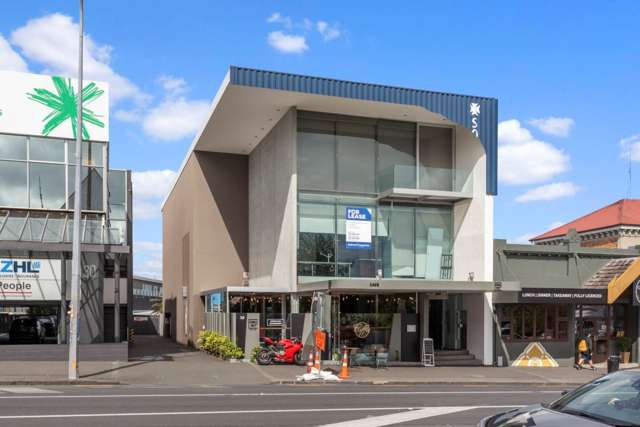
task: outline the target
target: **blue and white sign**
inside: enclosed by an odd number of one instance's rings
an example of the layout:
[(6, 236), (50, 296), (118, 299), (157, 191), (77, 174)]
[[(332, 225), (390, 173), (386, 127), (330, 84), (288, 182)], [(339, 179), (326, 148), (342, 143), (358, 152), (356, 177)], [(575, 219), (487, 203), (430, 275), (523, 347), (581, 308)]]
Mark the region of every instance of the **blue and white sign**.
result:
[(370, 249), (372, 242), (372, 217), (371, 212), (368, 208), (356, 207), (346, 207), (345, 213), (346, 217), (346, 229), (345, 231), (346, 235), (345, 240), (347, 249)]

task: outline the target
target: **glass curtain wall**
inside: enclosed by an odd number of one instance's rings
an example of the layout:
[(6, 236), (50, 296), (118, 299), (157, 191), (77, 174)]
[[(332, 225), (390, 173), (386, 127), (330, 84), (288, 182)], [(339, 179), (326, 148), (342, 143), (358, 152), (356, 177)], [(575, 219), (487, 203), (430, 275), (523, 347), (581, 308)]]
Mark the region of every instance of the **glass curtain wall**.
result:
[[(412, 206), (384, 205), (376, 206), (375, 202), (364, 203), (362, 199), (350, 199), (342, 197), (323, 197), (300, 193), (298, 233), (298, 276), (353, 277), (417, 278), (432, 280), (450, 279), (450, 261), (452, 245), (452, 233), (451, 208), (447, 206), (420, 207)], [(370, 248), (348, 248), (346, 242), (346, 209), (353, 206), (367, 208), (371, 214), (372, 243)]]
[[(75, 175), (74, 156), (75, 142), (60, 139), (31, 137), (0, 134), (0, 180), (3, 184), (0, 188), (0, 207), (64, 210), (73, 208), (73, 183)], [(83, 153), (83, 188), (85, 196), (82, 208), (86, 210), (103, 211), (104, 143), (84, 142)]]

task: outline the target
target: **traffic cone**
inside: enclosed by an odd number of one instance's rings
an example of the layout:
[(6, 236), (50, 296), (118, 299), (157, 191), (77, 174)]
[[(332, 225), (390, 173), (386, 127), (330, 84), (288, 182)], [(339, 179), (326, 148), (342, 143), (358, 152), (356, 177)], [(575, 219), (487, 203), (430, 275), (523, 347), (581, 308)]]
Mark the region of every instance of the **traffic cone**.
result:
[(313, 368), (314, 367), (319, 373), (321, 369), (320, 360), (320, 351), (317, 349), (315, 349), (315, 360)]
[(313, 351), (312, 349), (309, 353), (309, 355), (307, 365), (307, 373), (311, 373), (314, 366), (314, 360)]
[(341, 370), (340, 371), (338, 377), (342, 379), (346, 379), (349, 378), (348, 359), (348, 351), (346, 347), (345, 346), (343, 354)]

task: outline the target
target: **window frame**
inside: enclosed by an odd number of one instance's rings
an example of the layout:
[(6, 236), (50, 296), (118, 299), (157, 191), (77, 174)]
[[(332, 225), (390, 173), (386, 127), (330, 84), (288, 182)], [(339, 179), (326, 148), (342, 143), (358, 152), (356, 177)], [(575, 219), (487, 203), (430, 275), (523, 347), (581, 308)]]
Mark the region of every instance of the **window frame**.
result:
[[(532, 342), (536, 341), (545, 342), (568, 342), (569, 338), (569, 317), (560, 317), (560, 312), (561, 304), (499, 304), (497, 307), (498, 321), (501, 324), (506, 321), (510, 322), (510, 335), (500, 335), (501, 339), (507, 342)], [(533, 314), (531, 320), (531, 325), (532, 337), (527, 337), (515, 338), (514, 330), (518, 330), (524, 334), (526, 323), (525, 309), (530, 309)], [(537, 318), (540, 308), (544, 308), (542, 315), (544, 319), (543, 336), (539, 338), (539, 331), (537, 331)], [(553, 317), (553, 338), (547, 338), (545, 332), (550, 329), (548, 323), (550, 309), (554, 310)], [(564, 338), (561, 338), (560, 322), (566, 321), (567, 328), (564, 332)], [(516, 328), (516, 319), (519, 319), (520, 325)], [(511, 309), (509, 315), (506, 314), (507, 309)], [(519, 317), (514, 313), (519, 310)]]

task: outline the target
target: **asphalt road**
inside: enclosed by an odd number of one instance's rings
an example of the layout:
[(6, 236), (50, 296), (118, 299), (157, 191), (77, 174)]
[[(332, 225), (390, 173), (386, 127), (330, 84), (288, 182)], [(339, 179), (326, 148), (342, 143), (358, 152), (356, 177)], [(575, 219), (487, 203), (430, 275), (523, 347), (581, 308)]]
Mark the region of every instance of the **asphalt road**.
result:
[(23, 426), (165, 426), (280, 426), (323, 425), (366, 426), (407, 425), (434, 426), (448, 425), (457, 426), (476, 425), (480, 418), (518, 406), (551, 401), (560, 396), (561, 388), (541, 388), (505, 386), (438, 386), (292, 385), (207, 387), (74, 386), (21, 387), (17, 386), (0, 386), (0, 425)]

